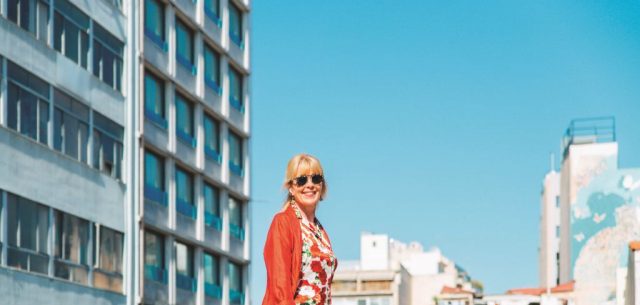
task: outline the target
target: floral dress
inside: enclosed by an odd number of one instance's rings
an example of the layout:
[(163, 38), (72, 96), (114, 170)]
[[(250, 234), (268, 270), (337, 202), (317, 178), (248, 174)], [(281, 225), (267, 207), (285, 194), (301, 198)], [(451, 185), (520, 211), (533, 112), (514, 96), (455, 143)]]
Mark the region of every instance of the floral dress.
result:
[(297, 216), (300, 221), (302, 236), (302, 265), (300, 277), (294, 299), (296, 305), (327, 305), (331, 304), (331, 290), (330, 285), (337, 265), (337, 261), (327, 237), (316, 218), (315, 225), (311, 225), (302, 215), (297, 206), (293, 205)]

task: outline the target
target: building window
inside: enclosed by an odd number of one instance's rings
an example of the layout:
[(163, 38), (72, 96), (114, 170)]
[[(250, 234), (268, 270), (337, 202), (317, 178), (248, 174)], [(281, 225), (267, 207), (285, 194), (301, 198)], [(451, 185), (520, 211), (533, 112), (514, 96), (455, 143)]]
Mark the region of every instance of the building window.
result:
[(89, 121), (90, 109), (85, 105), (56, 89), (54, 92), (54, 135), (53, 144), (55, 149), (73, 158), (82, 162), (87, 162), (87, 157), (89, 133)]
[(145, 110), (144, 108), (145, 117), (165, 129), (168, 127), (165, 112), (165, 100), (164, 83), (161, 79), (146, 71), (144, 81), (144, 100)]
[(555, 204), (556, 208), (559, 208), (560, 206), (560, 198), (559, 196), (555, 196)]
[(95, 22), (93, 24), (94, 39), (93, 52), (93, 74), (115, 90), (120, 91), (121, 87), (123, 64), (123, 57), (124, 43), (119, 40), (102, 27)]
[(122, 280), (123, 244), (123, 233), (118, 232), (109, 228), (102, 226), (97, 226), (96, 230), (97, 238), (93, 238), (96, 244), (95, 253), (97, 253), (96, 269), (94, 269), (94, 287), (118, 292), (122, 292)]
[(167, 45), (165, 37), (165, 21), (164, 4), (158, 0), (145, 0), (144, 21), (144, 32), (147, 37), (161, 48), (166, 52), (167, 50)]
[(49, 6), (48, 1), (30, 0), (7, 0), (7, 18), (12, 21), (22, 28), (34, 34), (40, 40), (46, 43), (47, 41), (47, 36), (48, 14)]
[(244, 235), (245, 235), (243, 223), (243, 214), (242, 203), (237, 199), (233, 197), (229, 196), (228, 202), (229, 206), (229, 212), (230, 232), (231, 236), (239, 240), (244, 240)]
[(94, 168), (98, 169), (111, 176), (117, 179), (121, 179), (121, 173), (123, 150), (123, 137), (124, 131), (122, 127), (99, 113), (94, 111), (93, 148), (93, 164)]
[(205, 74), (204, 72), (205, 80), (205, 84), (219, 95), (221, 94), (220, 79), (220, 57), (218, 53), (208, 46), (205, 45), (204, 50), (204, 56)]
[(219, 271), (219, 259), (217, 256), (205, 252), (203, 256), (204, 276), (204, 281), (205, 295), (217, 299), (221, 299), (222, 293), (220, 284)]
[(144, 251), (145, 251), (144, 258), (144, 273), (145, 278), (154, 281), (165, 284), (167, 284), (167, 274), (165, 266), (165, 250), (164, 239), (161, 235), (153, 233), (149, 231), (145, 231), (144, 240), (145, 244)]
[(195, 205), (193, 187), (193, 178), (191, 174), (184, 170), (176, 167), (176, 208), (178, 212), (182, 214), (190, 217), (195, 219), (197, 211)]
[(195, 149), (196, 143), (194, 135), (193, 105), (180, 95), (176, 93), (175, 99), (176, 105), (176, 132), (178, 139), (182, 140)]
[(243, 79), (241, 74), (234, 68), (230, 66), (229, 69), (229, 85), (230, 89), (229, 96), (229, 101), (231, 106), (241, 112), (244, 112), (243, 93)]
[(43, 144), (47, 144), (48, 140), (47, 130), (47, 126), (49, 119), (49, 85), (45, 82), (37, 77), (11, 62), (8, 62), (7, 68), (8, 80), (8, 95), (7, 93), (8, 107), (7, 124), (9, 128), (13, 129)]
[(215, 228), (219, 231), (221, 230), (221, 221), (219, 213), (219, 190), (215, 187), (207, 183), (204, 183), (203, 193), (205, 208), (205, 213), (204, 211), (205, 219), (205, 223), (207, 226)]
[(237, 45), (242, 48), (244, 47), (243, 40), (243, 31), (242, 14), (239, 8), (234, 4), (230, 2), (229, 9), (229, 34), (231, 41)]
[(145, 171), (145, 176), (144, 195), (146, 200), (149, 200), (167, 206), (167, 193), (165, 187), (165, 182), (164, 159), (156, 154), (149, 151), (145, 151), (145, 157), (144, 161)]
[(55, 255), (54, 274), (56, 277), (83, 284), (88, 284), (89, 255), (89, 221), (58, 211), (55, 211), (56, 230), (55, 251)]
[(205, 15), (219, 27), (221, 27), (221, 21), (219, 11), (219, 0), (206, 0), (204, 1), (205, 9)]
[(195, 65), (193, 47), (193, 33), (191, 29), (186, 26), (183, 22), (176, 18), (176, 55), (178, 63), (188, 69), (194, 76), (196, 72)]
[(228, 265), (229, 277), (229, 293), (230, 303), (239, 304), (244, 304), (244, 300), (242, 270), (242, 266), (231, 261)]
[(555, 234), (556, 238), (559, 238), (560, 236), (560, 226), (556, 226), (555, 229)]
[(176, 259), (176, 285), (179, 289), (188, 290), (186, 291), (196, 292), (196, 283), (193, 260), (193, 249), (189, 246), (176, 241), (175, 247)]
[(89, 38), (90, 18), (80, 10), (72, 4), (65, 0), (55, 0), (54, 27), (54, 48), (76, 63), (80, 64), (83, 68), (87, 69), (87, 61), (89, 49)]
[(204, 121), (205, 147), (205, 155), (206, 157), (215, 161), (218, 163), (221, 163), (221, 156), (219, 147), (219, 125), (217, 121), (210, 116), (204, 113)]
[(237, 135), (229, 130), (229, 158), (230, 156), (229, 164), (229, 168), (232, 173), (239, 176), (243, 176), (243, 156), (242, 139)]
[(49, 256), (47, 250), (49, 227), (49, 209), (44, 206), (27, 199), (8, 193), (7, 195), (8, 203), (7, 207), (8, 233), (7, 265), (13, 267), (28, 271), (44, 274), (48, 274), (49, 260)]

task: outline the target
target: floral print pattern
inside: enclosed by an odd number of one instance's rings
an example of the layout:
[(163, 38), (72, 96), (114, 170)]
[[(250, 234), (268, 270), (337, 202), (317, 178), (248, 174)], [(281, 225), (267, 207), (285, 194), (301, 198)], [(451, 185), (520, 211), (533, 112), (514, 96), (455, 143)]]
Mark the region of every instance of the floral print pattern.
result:
[(295, 206), (296, 210), (296, 214), (300, 220), (302, 235), (302, 265), (300, 278), (294, 299), (296, 305), (331, 305), (331, 291), (330, 286), (336, 267), (336, 258), (333, 253), (331, 246), (317, 219), (315, 226), (310, 224), (305, 218), (301, 217), (299, 209)]

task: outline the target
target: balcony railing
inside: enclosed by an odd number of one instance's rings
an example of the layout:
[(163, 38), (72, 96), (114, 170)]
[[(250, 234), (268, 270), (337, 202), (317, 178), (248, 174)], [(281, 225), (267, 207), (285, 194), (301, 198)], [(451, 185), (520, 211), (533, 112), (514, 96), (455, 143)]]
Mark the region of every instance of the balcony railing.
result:
[(177, 52), (177, 56), (176, 56), (178, 63), (185, 67), (186, 69), (190, 71), (192, 75), (196, 75), (196, 73), (197, 71), (195, 66), (191, 60), (178, 53)]
[(168, 197), (166, 192), (159, 189), (154, 186), (146, 185), (145, 184), (144, 191), (144, 195), (145, 199), (158, 203), (162, 205), (167, 206), (168, 202)]
[(88, 274), (89, 268), (87, 265), (79, 264), (69, 261), (60, 259), (56, 259), (54, 263), (54, 276), (60, 278), (70, 281), (86, 285), (88, 282)]
[(144, 30), (145, 36), (147, 37), (165, 52), (169, 51), (168, 50), (168, 45), (166, 41), (165, 41), (158, 35), (153, 31), (145, 27)]
[(193, 292), (194, 292), (195, 294), (196, 290), (197, 283), (195, 279), (189, 276), (178, 273), (176, 273), (176, 286), (181, 289)]
[(145, 265), (144, 268), (144, 274), (145, 278), (156, 282), (161, 283), (166, 285), (167, 283), (167, 273), (165, 270), (153, 265)]
[(232, 173), (238, 176), (243, 177), (244, 171), (243, 173), (243, 169), (241, 165), (237, 165), (231, 161), (229, 163), (229, 168)]
[(229, 295), (230, 303), (240, 304), (244, 304), (244, 300), (245, 298), (244, 293), (231, 289), (229, 291)]
[(237, 225), (232, 223), (229, 224), (230, 234), (231, 236), (239, 240), (243, 241), (245, 237), (245, 233), (244, 229)]
[(217, 229), (219, 231), (221, 231), (222, 226), (220, 217), (209, 212), (206, 212), (206, 210), (204, 215), (205, 217), (205, 224), (210, 227)]
[(177, 129), (176, 132), (177, 137), (181, 140), (185, 142), (193, 148), (197, 147), (196, 146), (196, 141), (194, 137), (189, 134), (185, 132), (180, 129)]
[(177, 199), (176, 202), (176, 208), (178, 212), (184, 215), (191, 217), (191, 218), (196, 219), (197, 212), (195, 206), (189, 202), (186, 201), (181, 199)]
[(212, 297), (212, 298), (221, 299), (222, 295), (222, 290), (220, 286), (212, 283), (207, 283), (206, 281), (204, 285), (205, 293), (206, 295)]
[(167, 129), (168, 124), (166, 119), (154, 112), (145, 108), (144, 113), (145, 113), (145, 117), (160, 127), (164, 129)]

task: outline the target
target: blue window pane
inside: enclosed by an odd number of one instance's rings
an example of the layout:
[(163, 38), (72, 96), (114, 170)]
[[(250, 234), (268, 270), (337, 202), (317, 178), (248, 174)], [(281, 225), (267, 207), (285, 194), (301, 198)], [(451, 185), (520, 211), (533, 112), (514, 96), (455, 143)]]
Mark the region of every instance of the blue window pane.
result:
[(163, 237), (157, 234), (147, 231), (144, 237), (145, 246), (144, 251), (145, 276), (146, 278), (160, 282), (165, 282), (166, 276), (164, 271), (165, 269), (164, 241)]
[(243, 42), (242, 16), (241, 12), (235, 5), (230, 3), (229, 10), (229, 35), (232, 41), (239, 46), (242, 46)]
[(209, 150), (211, 155), (210, 158), (215, 158), (216, 161), (218, 161), (219, 153), (219, 131), (217, 122), (214, 119), (205, 114), (204, 119), (205, 145), (205, 149)]
[(164, 120), (165, 118), (164, 93), (164, 86), (162, 81), (156, 77), (146, 72), (145, 77), (145, 87), (144, 91), (145, 95), (144, 97), (145, 105), (145, 113), (152, 113), (160, 118)]
[(229, 91), (230, 104), (235, 108), (241, 111), (243, 110), (243, 82), (242, 75), (234, 68), (230, 67), (229, 72), (229, 87), (230, 93)]
[(164, 7), (159, 1), (155, 0), (145, 0), (145, 30), (153, 34), (162, 41), (165, 41), (164, 26)]
[(177, 199), (190, 204), (193, 205), (193, 183), (191, 175), (177, 167), (176, 172), (176, 185)]
[(213, 215), (218, 216), (219, 214), (219, 194), (218, 189), (210, 185), (206, 184), (205, 183), (204, 189), (205, 211)]
[(204, 267), (205, 277), (205, 283), (216, 285), (219, 285), (219, 262), (217, 257), (208, 253), (204, 253), (203, 263)]
[(176, 18), (176, 36), (177, 52), (177, 56), (179, 60), (186, 60), (189, 65), (193, 65), (194, 62), (193, 57), (193, 35), (190, 29), (189, 29), (180, 21)]
[(220, 94), (220, 73), (219, 68), (220, 62), (219, 56), (217, 53), (207, 46), (206, 45), (204, 50), (205, 70), (205, 82), (208, 86), (219, 94)]
[(230, 165), (234, 168), (242, 170), (243, 166), (243, 160), (242, 141), (240, 137), (236, 135), (232, 132), (229, 132), (229, 149)]
[(164, 182), (164, 162), (162, 158), (152, 153), (147, 151), (145, 154), (145, 185), (154, 187), (158, 190), (165, 191)]
[(193, 114), (192, 105), (188, 102), (182, 97), (176, 94), (176, 124), (178, 131), (179, 131), (189, 136), (193, 137)]

